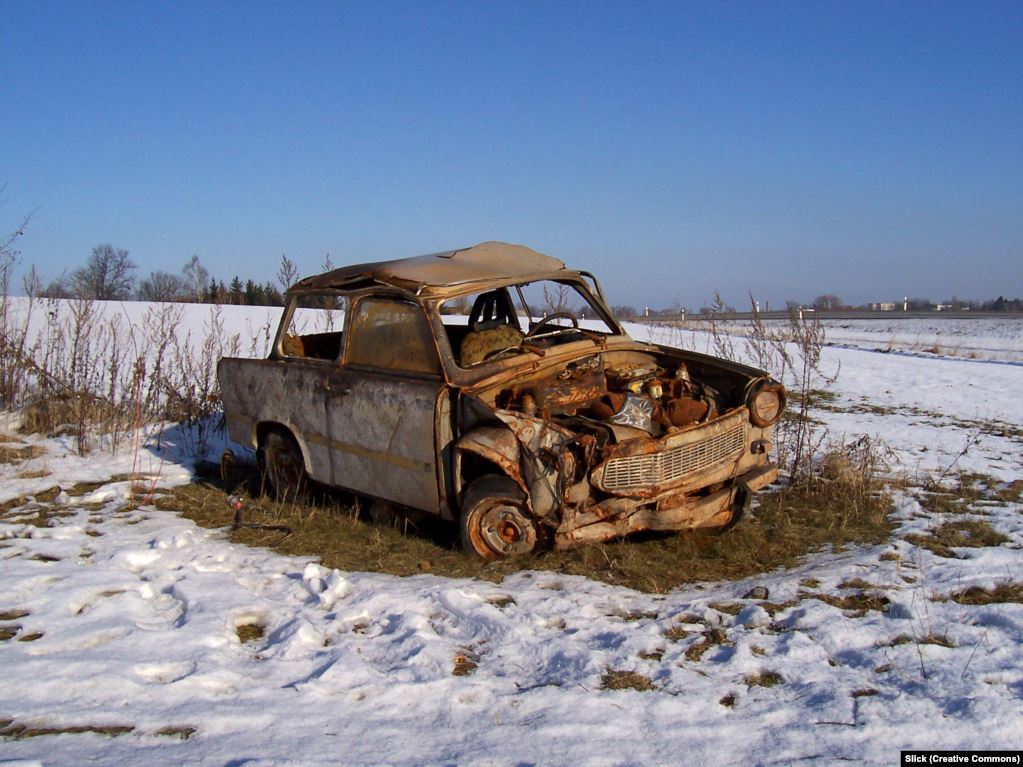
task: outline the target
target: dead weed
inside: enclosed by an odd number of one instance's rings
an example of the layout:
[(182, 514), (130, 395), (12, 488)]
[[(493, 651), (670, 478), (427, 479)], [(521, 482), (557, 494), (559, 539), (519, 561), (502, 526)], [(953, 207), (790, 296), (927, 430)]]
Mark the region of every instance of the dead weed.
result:
[(999, 546), (1011, 540), (995, 529), (987, 521), (971, 519), (946, 522), (932, 529), (926, 534), (907, 534), (903, 539), (910, 543), (927, 549), (939, 556), (949, 558), (962, 558), (953, 550), (957, 548), (981, 548)]
[(953, 592), (946, 596), (935, 601), (951, 601), (959, 604), (980, 606), (984, 605), (1010, 603), (1023, 604), (1023, 583), (1015, 581), (1006, 581), (996, 584), (991, 590), (975, 586)]
[(629, 689), (641, 692), (654, 690), (653, 681), (648, 677), (635, 671), (617, 670), (608, 667), (602, 677), (601, 684), (601, 689), (610, 690), (618, 690)]

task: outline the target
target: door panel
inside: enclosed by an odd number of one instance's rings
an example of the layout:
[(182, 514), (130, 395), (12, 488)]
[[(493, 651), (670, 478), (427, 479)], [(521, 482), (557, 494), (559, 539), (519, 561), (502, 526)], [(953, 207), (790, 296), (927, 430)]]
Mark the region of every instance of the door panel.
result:
[(407, 378), (362, 371), (339, 371), (332, 379), (327, 392), (327, 430), (331, 448), (334, 483), (351, 490), (435, 513), (439, 508), (435, 430), (435, 413), (439, 396), (445, 385), (436, 379)]
[(335, 483), (356, 491), (431, 512), (439, 511), (435, 423), (439, 397), (445, 386), (430, 324), (420, 306), (408, 300), (385, 296), (364, 296), (356, 302), (350, 314), (342, 366), (332, 379), (327, 390), (327, 422)]

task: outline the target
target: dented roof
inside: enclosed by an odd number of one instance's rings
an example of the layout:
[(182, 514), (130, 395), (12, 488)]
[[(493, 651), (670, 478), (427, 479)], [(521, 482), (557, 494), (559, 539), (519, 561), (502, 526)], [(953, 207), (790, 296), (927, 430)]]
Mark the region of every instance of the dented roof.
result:
[(417, 292), (432, 288), (445, 288), (494, 280), (517, 279), (546, 276), (565, 269), (565, 264), (561, 261), (539, 253), (524, 246), (492, 241), (461, 249), (395, 260), (346, 266), (323, 274), (304, 278), (293, 286), (291, 290), (342, 288), (365, 282), (372, 282), (399, 287)]

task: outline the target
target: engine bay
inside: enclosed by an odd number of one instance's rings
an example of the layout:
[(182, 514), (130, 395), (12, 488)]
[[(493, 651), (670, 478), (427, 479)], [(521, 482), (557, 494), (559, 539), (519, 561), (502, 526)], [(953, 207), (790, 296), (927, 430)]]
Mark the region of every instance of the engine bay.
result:
[(616, 442), (639, 436), (660, 437), (712, 420), (739, 403), (728, 403), (720, 390), (694, 375), (685, 361), (638, 354), (615, 356), (598, 353), (566, 364), (542, 377), (527, 379), (501, 389), (496, 394), (495, 403), (498, 408), (554, 421), (574, 430), (594, 433), (599, 443)]

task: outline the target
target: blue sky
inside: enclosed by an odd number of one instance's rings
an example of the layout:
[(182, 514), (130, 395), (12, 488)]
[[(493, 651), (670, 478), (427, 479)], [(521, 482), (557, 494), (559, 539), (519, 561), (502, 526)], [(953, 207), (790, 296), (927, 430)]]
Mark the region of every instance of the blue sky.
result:
[(85, 261), (93, 245), (107, 242), (130, 251), (141, 277), (155, 269), (176, 271), (195, 253), (215, 276), (272, 279), (283, 252), (312, 274), (328, 253), (336, 264), (414, 255), (494, 239), (522, 243), (599, 274), (613, 303), (699, 306), (718, 288), (729, 303), (744, 304), (748, 290), (773, 304), (832, 292), (851, 302), (910, 296), (985, 298), (1023, 294), (1023, 2), (615, 3), (537, 2), (284, 3), (0, 2), (0, 91), (5, 109), (0, 124), (0, 231), (9, 231), (26, 212), (36, 212), (19, 249), (48, 279)]

